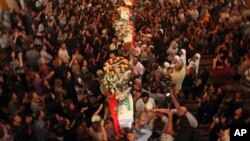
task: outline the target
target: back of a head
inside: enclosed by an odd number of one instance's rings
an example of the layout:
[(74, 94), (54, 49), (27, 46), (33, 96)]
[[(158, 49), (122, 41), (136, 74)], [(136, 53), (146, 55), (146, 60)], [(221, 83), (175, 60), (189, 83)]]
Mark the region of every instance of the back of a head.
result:
[(187, 108), (185, 106), (181, 106), (180, 108), (185, 115), (187, 112)]
[(186, 116), (182, 116), (181, 118), (180, 116), (179, 128), (176, 132), (175, 141), (192, 141), (192, 139), (193, 131), (191, 126)]
[(192, 128), (190, 123), (187, 117), (185, 116), (181, 116), (180, 119), (179, 126), (180, 130), (191, 128)]
[(94, 123), (93, 121), (91, 128), (92, 126), (92, 128), (95, 132), (99, 132), (100, 124), (100, 122), (99, 121), (95, 121)]
[(181, 107), (177, 109), (177, 113), (179, 117), (185, 116), (187, 112), (187, 111), (186, 107), (182, 106)]

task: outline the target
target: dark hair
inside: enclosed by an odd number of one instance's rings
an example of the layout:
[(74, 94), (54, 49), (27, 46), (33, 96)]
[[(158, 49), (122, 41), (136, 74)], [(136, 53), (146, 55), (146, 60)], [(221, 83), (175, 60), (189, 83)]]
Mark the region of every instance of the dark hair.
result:
[(149, 94), (145, 92), (144, 91), (141, 95), (141, 98), (149, 97)]
[(113, 123), (114, 122), (113, 118), (109, 117), (105, 120), (105, 125), (108, 121), (109, 122)]
[(138, 56), (134, 56), (135, 59), (136, 57), (139, 62), (140, 60), (140, 58)]
[(11, 122), (14, 122), (15, 119), (13, 119), (17, 116), (21, 117), (19, 113), (16, 113), (12, 115), (11, 118)]
[(95, 132), (100, 132), (98, 130), (100, 126), (100, 122), (96, 121), (97, 122), (93, 122), (91, 127), (92, 127)]

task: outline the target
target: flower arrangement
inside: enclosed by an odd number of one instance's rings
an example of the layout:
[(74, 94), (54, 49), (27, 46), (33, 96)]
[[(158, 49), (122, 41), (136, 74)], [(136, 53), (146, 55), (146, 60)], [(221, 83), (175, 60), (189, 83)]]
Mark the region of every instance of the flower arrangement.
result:
[(104, 73), (105, 73), (103, 81), (105, 86), (109, 92), (113, 95), (118, 92), (121, 91), (123, 91), (123, 88), (122, 88), (124, 85), (123, 81), (128, 77), (130, 71), (129, 68), (129, 64), (128, 60), (122, 57), (115, 57), (106, 61), (104, 65)]
[(120, 16), (120, 19), (116, 21), (115, 20), (114, 26), (116, 31), (115, 35), (118, 36), (118, 39), (122, 40), (132, 34), (133, 30), (131, 30), (131, 20), (130, 22), (131, 13), (128, 7), (119, 7), (118, 11)]
[(130, 28), (130, 23), (126, 21), (122, 20), (118, 20), (120, 21), (116, 21), (115, 26), (116, 33), (115, 34), (122, 39), (129, 35), (130, 34), (132, 34), (131, 27)]

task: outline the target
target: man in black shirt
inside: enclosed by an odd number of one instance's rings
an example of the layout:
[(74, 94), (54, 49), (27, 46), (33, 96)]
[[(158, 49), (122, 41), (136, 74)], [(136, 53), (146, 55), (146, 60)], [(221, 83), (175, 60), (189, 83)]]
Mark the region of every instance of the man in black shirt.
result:
[(31, 139), (30, 135), (31, 137), (32, 131), (31, 124), (32, 118), (28, 116), (26, 117), (25, 122), (23, 122), (20, 115), (16, 114), (13, 117), (11, 125), (11, 129), (14, 134), (15, 141), (28, 141)]

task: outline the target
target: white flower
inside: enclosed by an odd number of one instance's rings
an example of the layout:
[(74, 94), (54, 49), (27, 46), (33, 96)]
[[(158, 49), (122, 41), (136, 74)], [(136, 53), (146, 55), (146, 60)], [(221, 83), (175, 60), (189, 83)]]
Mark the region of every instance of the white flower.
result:
[(115, 91), (112, 87), (111, 89), (111, 93), (115, 93)]

